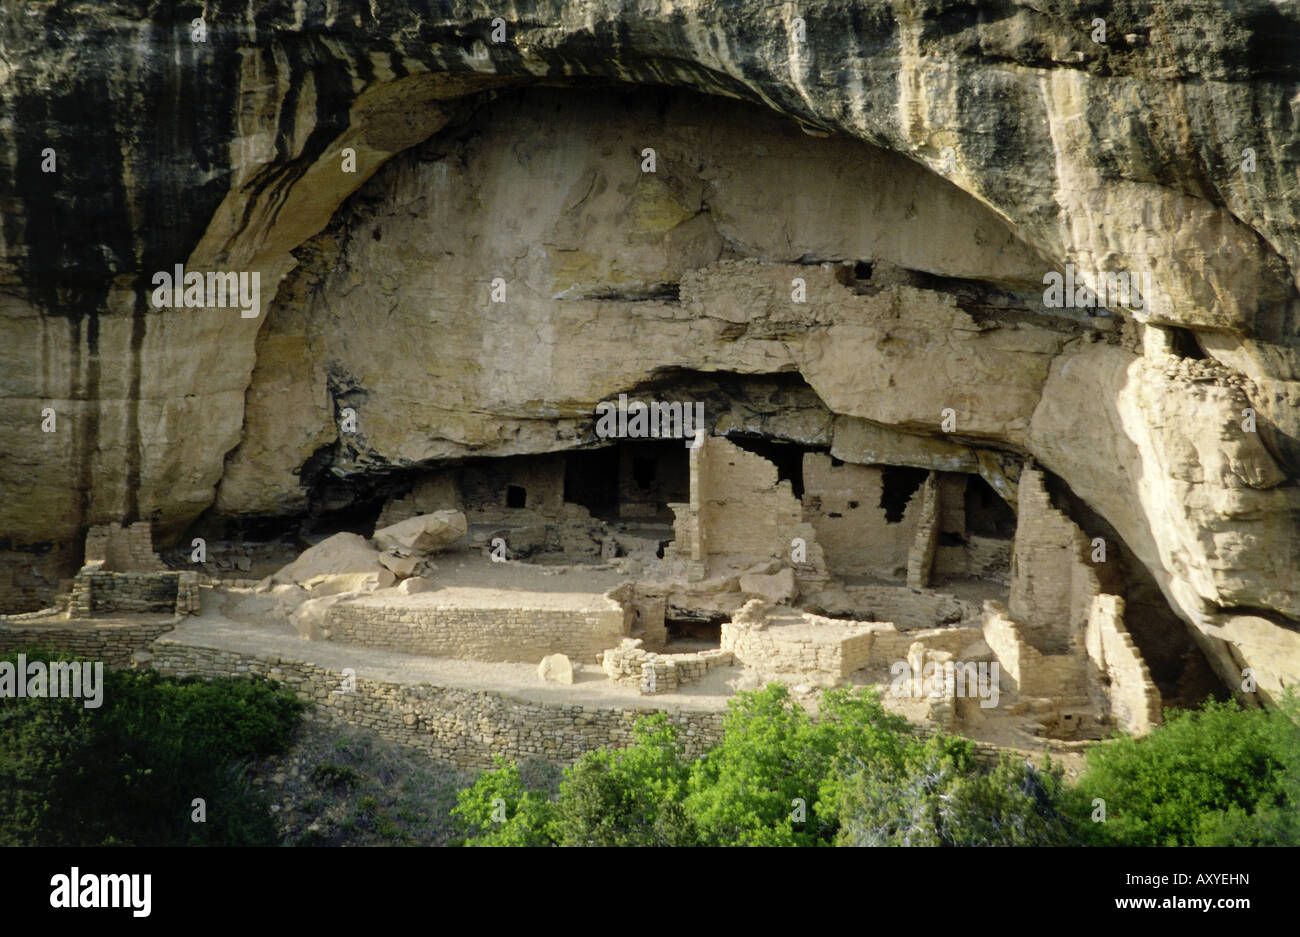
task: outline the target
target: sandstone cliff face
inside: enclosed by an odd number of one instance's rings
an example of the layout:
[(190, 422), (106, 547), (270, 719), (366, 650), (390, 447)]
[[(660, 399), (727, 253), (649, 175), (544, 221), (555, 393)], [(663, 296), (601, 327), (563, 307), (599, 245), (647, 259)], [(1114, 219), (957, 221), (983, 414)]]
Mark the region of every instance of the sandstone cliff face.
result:
[[(426, 14), (363, 3), (149, 5), (36, 3), (0, 15), (1, 396), (1, 527), (7, 604), (30, 607), (79, 563), (80, 535), (93, 522), (150, 519), (161, 538), (177, 536), (200, 515), (289, 517), (312, 508), (312, 481), (325, 470), (354, 481), (442, 459), (558, 450), (587, 442), (594, 403), (672, 373), (800, 374), (824, 405), (781, 431), (852, 453), (876, 424), (913, 433), (914, 460), (970, 460), (1015, 500), (1001, 463), (1035, 457), (1117, 531), (1234, 686), (1250, 664), (1271, 692), (1300, 676), (1300, 555), (1296, 472), (1300, 462), (1300, 153), (1294, 145), (1300, 89), (1300, 16), (1274, 4), (820, 3), (799, 10), (733, 3), (518, 3), (499, 13), (451, 1)], [(1042, 306), (1042, 274), (1069, 264), (1082, 271), (1146, 271), (1155, 287), (1144, 310), (1103, 320)], [(259, 271), (263, 310), (250, 320), (229, 309), (153, 309), (149, 277), (180, 262), (191, 269)], [(590, 79), (681, 88), (683, 93), (625, 96), (586, 87)], [(339, 437), (341, 408), (357, 411), (358, 432)], [(792, 278), (806, 280), (807, 304), (790, 303)], [(642, 148), (656, 148), (657, 172), (640, 172)], [(192, 42), (192, 19), (204, 15), (207, 41)], [(489, 301), (495, 277), (505, 280), (507, 303)], [(43, 408), (56, 411), (57, 431), (41, 432)], [(492, 42), (494, 15), (505, 19), (506, 42)], [(1105, 18), (1106, 42), (1093, 42), (1093, 17)], [(1258, 432), (1243, 430), (1243, 409), (1256, 411)], [(357, 172), (343, 172), (343, 150), (355, 151)]]

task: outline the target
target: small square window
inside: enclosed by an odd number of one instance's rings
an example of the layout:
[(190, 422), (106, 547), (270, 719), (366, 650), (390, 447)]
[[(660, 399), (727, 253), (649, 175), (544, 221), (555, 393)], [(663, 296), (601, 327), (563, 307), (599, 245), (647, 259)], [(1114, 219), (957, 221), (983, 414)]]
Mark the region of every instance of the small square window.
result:
[(523, 509), (526, 505), (526, 490), (522, 486), (511, 485), (506, 488), (506, 507), (514, 509)]

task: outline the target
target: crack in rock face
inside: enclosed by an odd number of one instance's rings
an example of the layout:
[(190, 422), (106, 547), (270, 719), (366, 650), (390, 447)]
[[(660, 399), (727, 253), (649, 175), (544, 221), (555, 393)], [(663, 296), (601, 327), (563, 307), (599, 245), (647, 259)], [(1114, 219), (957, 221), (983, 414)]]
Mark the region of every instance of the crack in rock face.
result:
[[(185, 548), (198, 533), (264, 530), (304, 537), (463, 507), (472, 538), (514, 529), (511, 551), (674, 560), (684, 581), (730, 583), (726, 563), (782, 561), (802, 580), (865, 590), (867, 577), (930, 588), (946, 576), (1005, 578), (1004, 606), (976, 611), (995, 654), (1086, 659), (1110, 680), (1109, 711), (1141, 725), (1147, 681), (1169, 700), (1199, 654), (1228, 689), (1270, 704), (1300, 673), (1300, 154), (1293, 142), (1300, 89), (1300, 13), (1281, 5), (1205, 3), (1173, 23), (1157, 2), (1125, 4), (1098, 43), (1082, 17), (1051, 5), (828, 3), (795, 27), (779, 8), (735, 1), (513, 4), (501, 30), (477, 6), (454, 0), (435, 18), (354, 0), (210, 12), (199, 41), (188, 17), (97, 1), (42, 5), (11, 24), (0, 60), (0, 199), (1, 427), (11, 443), (0, 459), (0, 614), (50, 606), (85, 562), (89, 530), (147, 521), (160, 549)], [(596, 407), (619, 400), (704, 405), (708, 445), (647, 430), (642, 451), (596, 432)], [(689, 589), (657, 596), (684, 621), (716, 626), (741, 608), (721, 590), (706, 602)], [(862, 613), (867, 594), (821, 588), (821, 612)], [(608, 524), (633, 517), (663, 529), (634, 542)], [(785, 582), (774, 569), (746, 574), (783, 602)], [(153, 302), (159, 272), (176, 275), (166, 303)], [(741, 522), (742, 490), (768, 513)], [(785, 558), (793, 539), (816, 548), (799, 563)]]

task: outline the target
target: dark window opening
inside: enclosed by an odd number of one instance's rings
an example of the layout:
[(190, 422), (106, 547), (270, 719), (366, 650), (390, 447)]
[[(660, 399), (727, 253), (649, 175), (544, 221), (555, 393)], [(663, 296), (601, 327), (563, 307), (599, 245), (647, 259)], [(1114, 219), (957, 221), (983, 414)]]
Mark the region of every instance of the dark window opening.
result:
[(827, 515), (831, 518), (842, 518), (842, 513), (838, 512), (831, 512)]
[(857, 261), (854, 265), (854, 279), (861, 282), (869, 281), (872, 274), (873, 264), (869, 261)]
[(523, 509), (526, 505), (526, 491), (523, 487), (514, 485), (508, 485), (506, 491), (506, 507), (514, 509)]
[(789, 481), (795, 498), (802, 499), (804, 491), (803, 468), (803, 455), (809, 448), (797, 444), (738, 434), (728, 434), (727, 439), (742, 449), (762, 457), (775, 465), (778, 473), (778, 481)]
[(1193, 360), (1205, 360), (1207, 356), (1201, 347), (1193, 331), (1185, 328), (1170, 328), (1171, 333), (1173, 353), (1182, 358)]
[(929, 473), (927, 469), (895, 466), (882, 466), (882, 489), (880, 507), (884, 510), (887, 523), (898, 523), (902, 521), (907, 505), (911, 498), (924, 482)]
[(634, 518), (643, 523), (653, 521), (662, 524), (672, 524), (673, 516), (668, 504), (688, 501), (690, 496), (689, 451), (679, 440), (637, 440), (619, 444), (618, 513), (621, 518)]
[(722, 619), (668, 619), (664, 620), (667, 633), (667, 642), (664, 650), (669, 653), (678, 652), (689, 652), (720, 647)]
[(564, 501), (586, 507), (595, 517), (606, 517), (612, 515), (617, 509), (618, 498), (619, 454), (617, 447), (611, 446), (599, 449), (575, 451), (566, 454), (564, 491)]
[(981, 475), (968, 475), (964, 502), (965, 506), (966, 529), (968, 534), (999, 539), (1010, 539), (1014, 537), (1016, 528), (1016, 517), (1009, 505), (1004, 501)]
[(859, 501), (848, 501), (848, 507), (851, 509), (855, 509), (859, 507)]
[(656, 478), (656, 463), (653, 458), (635, 457), (633, 461), (632, 472), (634, 480), (640, 489), (648, 489)]

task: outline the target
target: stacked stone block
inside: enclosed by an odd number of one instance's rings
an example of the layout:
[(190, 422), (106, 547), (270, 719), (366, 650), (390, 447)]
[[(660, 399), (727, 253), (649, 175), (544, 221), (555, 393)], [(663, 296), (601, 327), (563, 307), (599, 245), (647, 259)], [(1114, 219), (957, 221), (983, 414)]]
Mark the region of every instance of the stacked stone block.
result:
[(939, 531), (939, 496), (937, 478), (935, 472), (930, 472), (922, 486), (919, 518), (912, 543), (908, 552), (907, 583), (910, 588), (921, 589), (928, 587), (930, 583)]
[(734, 665), (734, 655), (729, 651), (718, 649), (682, 654), (661, 654), (645, 650), (639, 640), (628, 640), (619, 647), (605, 650), (602, 656), (602, 667), (608, 677), (616, 682), (637, 687), (643, 695), (652, 695), (675, 691), (681, 686), (697, 682), (713, 668)]
[(46, 617), (42, 620), (26, 616), (0, 617), (0, 653), (27, 648), (40, 648), (70, 652), (77, 659), (104, 662), (107, 666), (130, 667), (137, 652), (147, 652), (155, 640), (175, 628), (178, 618), (162, 618), (144, 622), (136, 621), (107, 624), (69, 623)]
[(69, 619), (83, 619), (118, 612), (186, 615), (198, 613), (200, 601), (198, 575), (193, 572), (108, 572), (97, 566), (83, 568), (74, 578), (67, 605)]
[(1077, 698), (1087, 696), (1086, 657), (1072, 650), (1057, 654), (1042, 653), (1029, 639), (1020, 622), (1011, 616), (1003, 604), (988, 599), (984, 604), (982, 636), (999, 661), (1001, 672), (1020, 695), (1062, 698)]
[(105, 570), (121, 572), (142, 572), (162, 570), (164, 565), (153, 549), (151, 524), (142, 520), (127, 527), (119, 525), (95, 525), (88, 530), (85, 541), (85, 566), (102, 565)]
[(1085, 638), (1089, 656), (1100, 672), (1105, 674), (1106, 692), (1110, 714), (1118, 725), (1135, 735), (1144, 734), (1162, 721), (1162, 698), (1137, 645), (1123, 624), (1125, 605), (1121, 597), (1102, 593), (1094, 598)]
[(864, 623), (847, 623), (805, 613), (799, 617), (758, 624), (735, 620), (722, 624), (722, 649), (733, 652), (738, 662), (766, 672), (806, 675), (836, 681), (867, 665), (870, 660), (873, 635), (870, 626)]
[(577, 661), (596, 662), (602, 650), (619, 641), (626, 634), (625, 613), (614, 602), (610, 609), (594, 610), (526, 608), (489, 608), (419, 605), (394, 605), (377, 602), (338, 603), (329, 610), (326, 627), (329, 640), (416, 655), (488, 661), (514, 661), (534, 663), (551, 654), (562, 653)]

